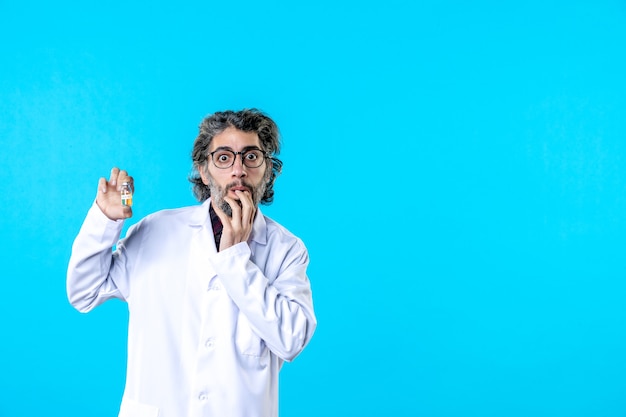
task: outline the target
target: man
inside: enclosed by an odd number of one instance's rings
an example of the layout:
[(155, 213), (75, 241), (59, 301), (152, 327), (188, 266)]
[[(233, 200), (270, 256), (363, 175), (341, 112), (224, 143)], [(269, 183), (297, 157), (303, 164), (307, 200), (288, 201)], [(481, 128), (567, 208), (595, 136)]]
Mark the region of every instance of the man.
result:
[(284, 361), (292, 361), (308, 343), (316, 327), (310, 285), (306, 273), (309, 257), (303, 242), (261, 212), (257, 205), (272, 203), (274, 182), (283, 164), (274, 155), (279, 154), (279, 137), (277, 125), (259, 110), (247, 110), (218, 112), (204, 119), (192, 150), (193, 172), (190, 178), (200, 205), (153, 213), (132, 226), (113, 252), (111, 248), (119, 238), (124, 220), (132, 216), (132, 208), (121, 204), (120, 184), (134, 181), (124, 170), (113, 168), (108, 180), (100, 178), (96, 198), (74, 243), (68, 269), (67, 290), (70, 303), (81, 312), (87, 312), (110, 298), (120, 298), (128, 303), (129, 314), (127, 379), (119, 417), (189, 417), (193, 416), (244, 417), (278, 416), (278, 374)]

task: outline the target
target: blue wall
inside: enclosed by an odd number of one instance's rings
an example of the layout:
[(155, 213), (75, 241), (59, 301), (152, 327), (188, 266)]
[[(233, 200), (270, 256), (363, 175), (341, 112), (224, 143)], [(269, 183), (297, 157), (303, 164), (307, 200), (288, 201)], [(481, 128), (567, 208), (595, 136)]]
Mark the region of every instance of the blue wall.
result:
[(95, 195), (96, 181), (117, 164), (136, 177), (135, 220), (155, 210), (194, 203), (186, 177), (190, 168), (189, 153), (201, 118), (216, 110), (255, 106), (274, 116), (283, 131), (285, 171), (278, 181), (275, 204), (263, 210), (305, 240), (311, 252), (310, 271), (319, 323), (315, 337), (302, 355), (282, 370), (280, 416), (617, 417), (626, 414), (626, 191), (626, 4), (622, 1), (435, 2), (393, 1), (240, 2), (142, 3), (115, 1), (105, 4), (27, 0), (18, 2), (0, 1), (0, 223), (3, 266), (0, 309), (0, 416), (106, 417), (116, 415), (124, 384), (127, 311), (123, 302), (112, 301), (83, 316), (70, 307), (65, 296), (65, 272), (72, 242)]

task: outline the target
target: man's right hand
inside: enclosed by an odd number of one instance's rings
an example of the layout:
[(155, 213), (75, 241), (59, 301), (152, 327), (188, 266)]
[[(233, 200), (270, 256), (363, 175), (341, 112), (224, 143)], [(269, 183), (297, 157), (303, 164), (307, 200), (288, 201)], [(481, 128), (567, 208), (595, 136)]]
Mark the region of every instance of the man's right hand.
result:
[(130, 183), (131, 188), (134, 192), (134, 185), (133, 178), (129, 176), (125, 170), (120, 170), (117, 168), (113, 168), (108, 181), (104, 178), (99, 179), (96, 203), (103, 213), (111, 220), (118, 220), (132, 217), (132, 208), (128, 206), (123, 206), (121, 202), (121, 196), (120, 191), (122, 183), (126, 182)]

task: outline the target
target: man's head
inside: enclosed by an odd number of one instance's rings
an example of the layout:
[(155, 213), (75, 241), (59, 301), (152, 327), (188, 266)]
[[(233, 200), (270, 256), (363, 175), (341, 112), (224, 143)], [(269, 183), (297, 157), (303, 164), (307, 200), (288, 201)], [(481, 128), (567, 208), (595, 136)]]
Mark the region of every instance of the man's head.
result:
[(196, 138), (192, 152), (193, 170), (189, 179), (192, 183), (194, 195), (201, 202), (211, 197), (213, 202), (230, 215), (230, 206), (222, 200), (229, 192), (234, 199), (233, 189), (247, 189), (251, 192), (254, 203), (271, 204), (274, 194), (273, 185), (282, 168), (282, 162), (274, 156), (280, 153), (280, 144), (278, 127), (268, 116), (255, 109), (248, 109), (235, 112), (231, 111), (217, 112), (205, 118), (199, 126), (199, 134)]

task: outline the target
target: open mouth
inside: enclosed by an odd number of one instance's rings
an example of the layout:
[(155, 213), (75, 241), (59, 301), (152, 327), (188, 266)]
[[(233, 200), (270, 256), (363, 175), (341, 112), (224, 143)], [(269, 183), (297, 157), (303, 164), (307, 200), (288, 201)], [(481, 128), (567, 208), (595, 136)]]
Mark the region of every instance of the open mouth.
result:
[(229, 192), (232, 192), (236, 197), (236, 191), (240, 191), (243, 192), (247, 191), (251, 193), (250, 187), (249, 189), (248, 187), (241, 185), (237, 185), (239, 186), (234, 186), (229, 188)]

